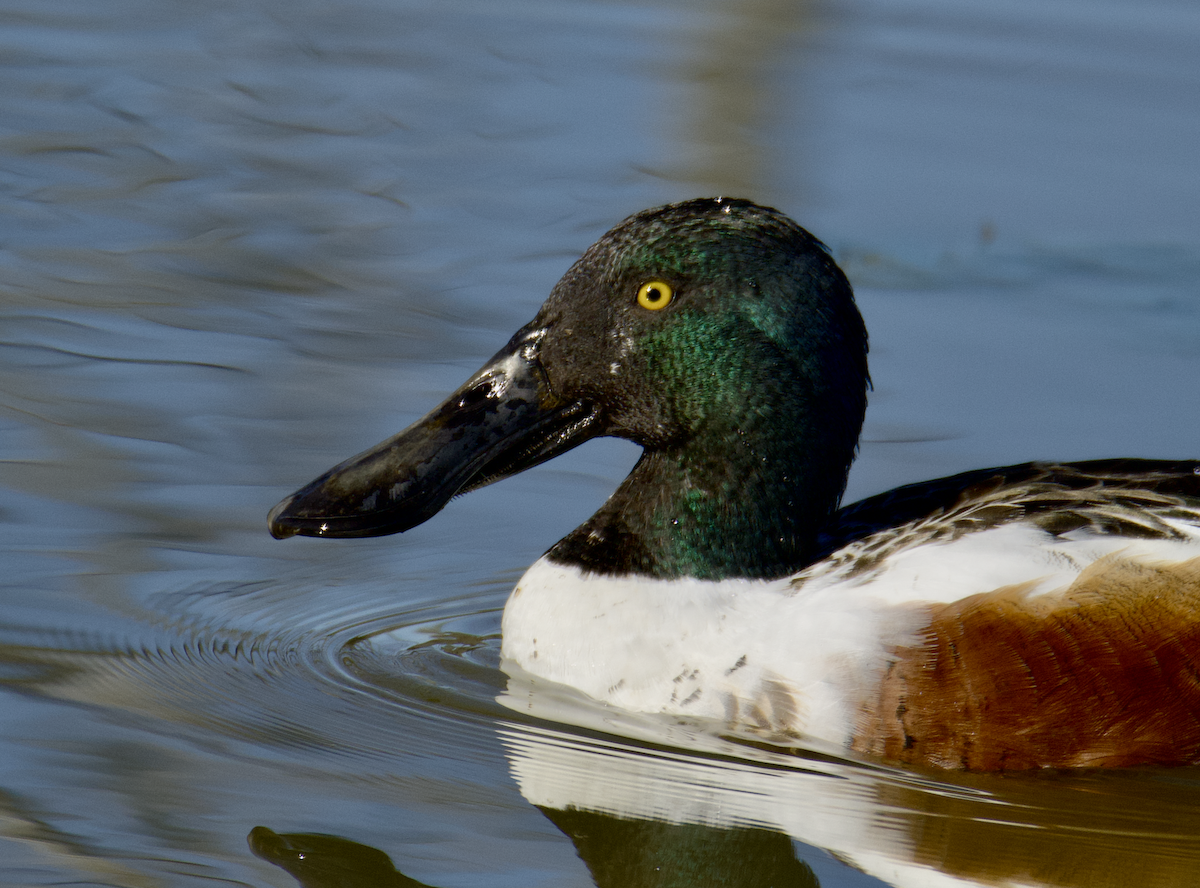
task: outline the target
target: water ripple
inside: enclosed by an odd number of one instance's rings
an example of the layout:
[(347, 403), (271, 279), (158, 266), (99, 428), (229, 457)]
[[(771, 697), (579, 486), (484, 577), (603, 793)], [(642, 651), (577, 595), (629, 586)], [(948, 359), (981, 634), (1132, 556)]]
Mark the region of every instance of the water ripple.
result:
[[(506, 591), (484, 588), (448, 601), (419, 603), (406, 610), (368, 611), (357, 609), (288, 618), (276, 612), (279, 602), (255, 613), (264, 596), (233, 590), (209, 590), (170, 596), (174, 609), (159, 612), (155, 621), (142, 620), (140, 631), (5, 627), (0, 636), (0, 684), (32, 694), (90, 705), (152, 721), (150, 727), (171, 732), (199, 728), (236, 741), (353, 758), (392, 756), (397, 751), (434, 757), (455, 749), (469, 756), (495, 747), (488, 725), (503, 709), (494, 701), (505, 685), (499, 667), (498, 611)], [(409, 639), (406, 647), (382, 649), (363, 642), (380, 635)]]

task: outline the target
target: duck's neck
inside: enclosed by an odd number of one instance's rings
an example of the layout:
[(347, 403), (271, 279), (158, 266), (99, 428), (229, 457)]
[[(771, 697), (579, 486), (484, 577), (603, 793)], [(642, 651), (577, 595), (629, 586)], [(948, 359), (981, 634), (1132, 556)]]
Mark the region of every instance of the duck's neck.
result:
[(596, 514), (549, 551), (550, 559), (596, 573), (615, 575), (635, 574), (660, 579), (688, 576), (704, 579), (771, 578), (787, 575), (806, 565), (815, 554), (817, 534), (839, 504), (859, 427), (831, 437), (827, 428), (791, 427), (784, 436), (768, 416), (727, 423), (693, 439), (683, 448), (645, 451), (632, 472)]

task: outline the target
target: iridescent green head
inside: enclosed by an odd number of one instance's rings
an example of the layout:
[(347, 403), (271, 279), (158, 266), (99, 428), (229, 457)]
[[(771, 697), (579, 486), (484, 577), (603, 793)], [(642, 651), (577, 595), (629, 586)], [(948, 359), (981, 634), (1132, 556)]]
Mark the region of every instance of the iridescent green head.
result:
[[(541, 360), (553, 389), (564, 397), (603, 403), (608, 433), (630, 438), (646, 448), (642, 461), (601, 512), (551, 551), (556, 559), (659, 576), (767, 576), (787, 574), (802, 565), (813, 550), (817, 533), (838, 505), (863, 421), (868, 383), (866, 332), (846, 279), (821, 243), (781, 213), (745, 201), (705, 199), (645, 211), (627, 219), (595, 243), (555, 287), (533, 325), (552, 331), (542, 343)], [(662, 295), (652, 305), (638, 296), (648, 284)]]
[(738, 200), (704, 198), (645, 211), (622, 222), (594, 244), (557, 284), (535, 319), (441, 407), (404, 433), (333, 470), (276, 508), (272, 521), (276, 534), (359, 535), (400, 531), (431, 516), (452, 496), (543, 461), (596, 434), (627, 437), (645, 448), (636, 467), (600, 511), (551, 550), (550, 558), (598, 572), (710, 578), (781, 576), (802, 567), (815, 551), (818, 531), (838, 506), (863, 420), (868, 385), (866, 332), (847, 281), (822, 244), (780, 212)]

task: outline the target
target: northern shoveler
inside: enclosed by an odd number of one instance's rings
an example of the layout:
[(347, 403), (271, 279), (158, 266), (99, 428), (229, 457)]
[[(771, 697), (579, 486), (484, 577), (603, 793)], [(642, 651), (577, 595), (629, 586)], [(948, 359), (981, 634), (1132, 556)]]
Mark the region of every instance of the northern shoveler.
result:
[(607, 233), (564, 275), (532, 322), (439, 407), (397, 436), (337, 466), (276, 506), (269, 517), (272, 534), (348, 537), (397, 533), (428, 520), (454, 496), (536, 465), (600, 434), (626, 437), (644, 448), (636, 467), (597, 513), (551, 548), (519, 581), (504, 611), (503, 662), (627, 709), (712, 719), (777, 740), (805, 735), (888, 760), (977, 769), (1179, 763), (1200, 761), (1200, 462), (1127, 459), (986, 469), (901, 488), (839, 509), (868, 401), (867, 335), (847, 280), (821, 242), (780, 212), (745, 201), (719, 198), (688, 201), (637, 213)]

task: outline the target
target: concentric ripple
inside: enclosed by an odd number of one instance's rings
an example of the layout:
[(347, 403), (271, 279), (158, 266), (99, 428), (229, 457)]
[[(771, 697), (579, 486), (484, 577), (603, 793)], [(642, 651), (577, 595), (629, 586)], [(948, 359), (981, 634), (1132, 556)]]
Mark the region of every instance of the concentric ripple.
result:
[(0, 684), (32, 694), (99, 707), (147, 719), (160, 730), (203, 729), (247, 744), (361, 758), (407, 753), (441, 755), (457, 749), (467, 756), (496, 745), (488, 725), (504, 709), (494, 701), (506, 682), (499, 668), (499, 616), (510, 584), (500, 580), (449, 598), (411, 602), (396, 610), (394, 593), (358, 597), (359, 604), (297, 613), (288, 596), (268, 586), (204, 589), (156, 597), (141, 620), (107, 619), (82, 628), (5, 627), (0, 633)]
[[(273, 792), (301, 778), (314, 784), (303, 796), (316, 811), (335, 786), (369, 809), (383, 796), (390, 811), (491, 811), (508, 820), (520, 805), (533, 805), (553, 820), (588, 812), (587, 836), (612, 824), (653, 823), (700, 825), (736, 860), (734, 841), (763, 831), (786, 839), (779, 845), (790, 861), (795, 840), (895, 884), (923, 884), (947, 874), (967, 885), (1012, 881), (1030, 866), (1067, 866), (1084, 880), (1062, 884), (1099, 884), (1103, 874), (1152, 874), (1144, 884), (1175, 884), (1200, 861), (1200, 843), (1195, 839), (1196, 777), (1183, 774), (979, 775), (922, 775), (817, 755), (730, 742), (707, 727), (618, 712), (572, 697), (568, 689), (536, 688), (537, 711), (513, 712), (514, 681), (499, 669), (499, 622), (512, 579), (498, 578), (479, 585), (459, 585), (455, 593), (398, 594), (393, 586), (296, 590), (273, 584), (213, 587), (148, 597), (139, 608), (70, 628), (0, 627), (0, 684), (31, 695), (85, 705), (146, 731), (221, 751), (221, 760), (262, 763)], [(650, 830), (647, 835), (694, 838), (694, 831)], [(980, 848), (1019, 848), (1021, 853), (977, 855)], [(316, 822), (336, 824), (335, 815), (321, 814)]]

